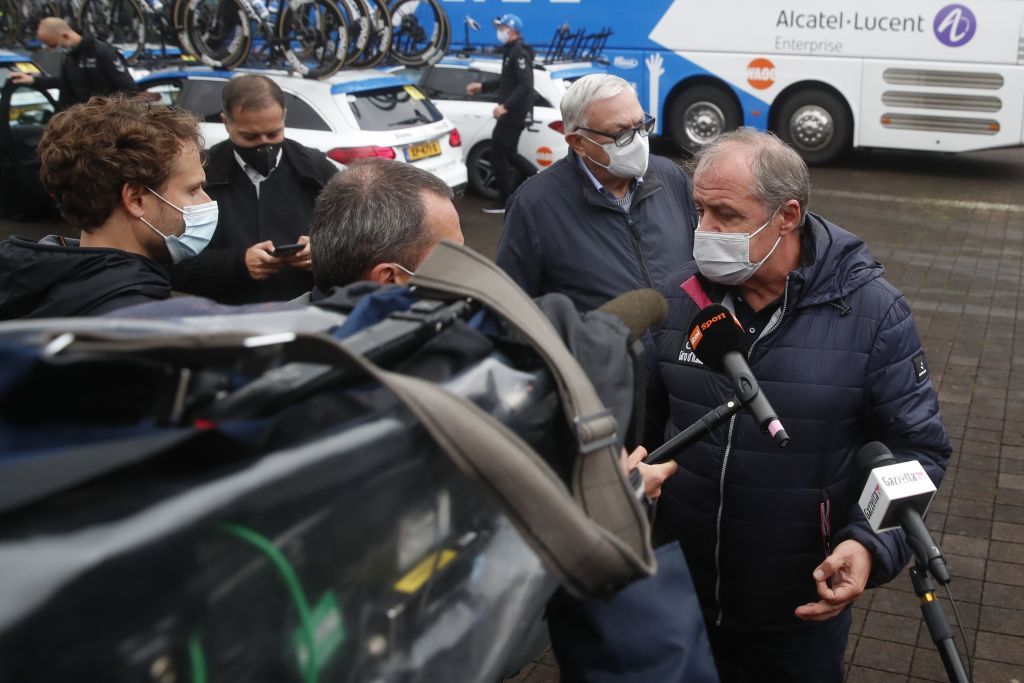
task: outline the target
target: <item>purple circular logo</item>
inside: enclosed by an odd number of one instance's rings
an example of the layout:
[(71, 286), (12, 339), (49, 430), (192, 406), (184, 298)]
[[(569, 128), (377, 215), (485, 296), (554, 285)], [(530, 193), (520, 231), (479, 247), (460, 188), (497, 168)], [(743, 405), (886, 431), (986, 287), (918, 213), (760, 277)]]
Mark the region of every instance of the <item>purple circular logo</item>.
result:
[(970, 41), (974, 35), (976, 28), (976, 20), (972, 11), (964, 5), (952, 4), (944, 7), (936, 14), (933, 25), (934, 32), (939, 41), (950, 47), (958, 47)]

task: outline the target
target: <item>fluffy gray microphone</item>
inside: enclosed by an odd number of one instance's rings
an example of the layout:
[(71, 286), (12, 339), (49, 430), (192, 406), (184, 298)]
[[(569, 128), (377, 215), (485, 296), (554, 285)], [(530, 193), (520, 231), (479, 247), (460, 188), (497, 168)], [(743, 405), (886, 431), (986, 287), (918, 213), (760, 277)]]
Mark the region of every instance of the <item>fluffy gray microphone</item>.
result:
[(627, 292), (607, 302), (596, 310), (610, 314), (620, 319), (629, 328), (629, 342), (631, 343), (642, 336), (652, 326), (659, 325), (667, 319), (668, 305), (664, 297), (655, 290), (647, 288)]

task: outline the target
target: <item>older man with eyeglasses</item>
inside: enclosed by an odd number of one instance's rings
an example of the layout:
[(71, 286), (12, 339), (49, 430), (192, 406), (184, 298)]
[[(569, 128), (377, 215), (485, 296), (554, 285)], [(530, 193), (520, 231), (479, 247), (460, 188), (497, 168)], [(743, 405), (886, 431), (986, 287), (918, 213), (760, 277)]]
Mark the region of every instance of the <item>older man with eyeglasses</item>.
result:
[(531, 296), (557, 291), (570, 297), (579, 310), (590, 310), (629, 290), (658, 287), (671, 271), (692, 260), (693, 231), (696, 221), (690, 180), (674, 162), (649, 154), (649, 135), (656, 121), (644, 112), (632, 87), (624, 79), (606, 74), (586, 76), (572, 84), (562, 99), (561, 108), (569, 154), (521, 186), (509, 202), (496, 260)]

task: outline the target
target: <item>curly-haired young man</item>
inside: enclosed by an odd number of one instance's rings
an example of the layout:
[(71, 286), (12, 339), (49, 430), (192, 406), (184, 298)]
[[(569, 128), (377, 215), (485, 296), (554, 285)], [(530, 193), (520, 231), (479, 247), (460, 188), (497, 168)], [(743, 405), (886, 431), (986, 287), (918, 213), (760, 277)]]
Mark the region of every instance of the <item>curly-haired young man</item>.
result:
[(196, 255), (209, 242), (217, 223), (217, 206), (203, 190), (205, 177), (200, 158), (201, 143), (197, 120), (190, 113), (119, 96), (95, 97), (53, 117), (39, 145), (41, 181), (58, 203), (62, 214), (80, 234), (79, 240), (50, 235), (38, 242), (13, 237), (0, 243), (0, 319), (96, 315), (125, 306), (168, 298), (172, 289), (164, 265)]

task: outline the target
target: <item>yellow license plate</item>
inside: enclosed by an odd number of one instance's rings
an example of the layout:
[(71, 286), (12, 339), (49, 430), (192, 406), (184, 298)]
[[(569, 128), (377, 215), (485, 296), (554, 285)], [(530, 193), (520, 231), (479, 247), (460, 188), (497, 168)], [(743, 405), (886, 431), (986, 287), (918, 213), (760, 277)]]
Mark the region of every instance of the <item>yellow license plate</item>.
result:
[(405, 150), (406, 160), (410, 162), (441, 155), (441, 144), (436, 140), (420, 144), (410, 145)]

